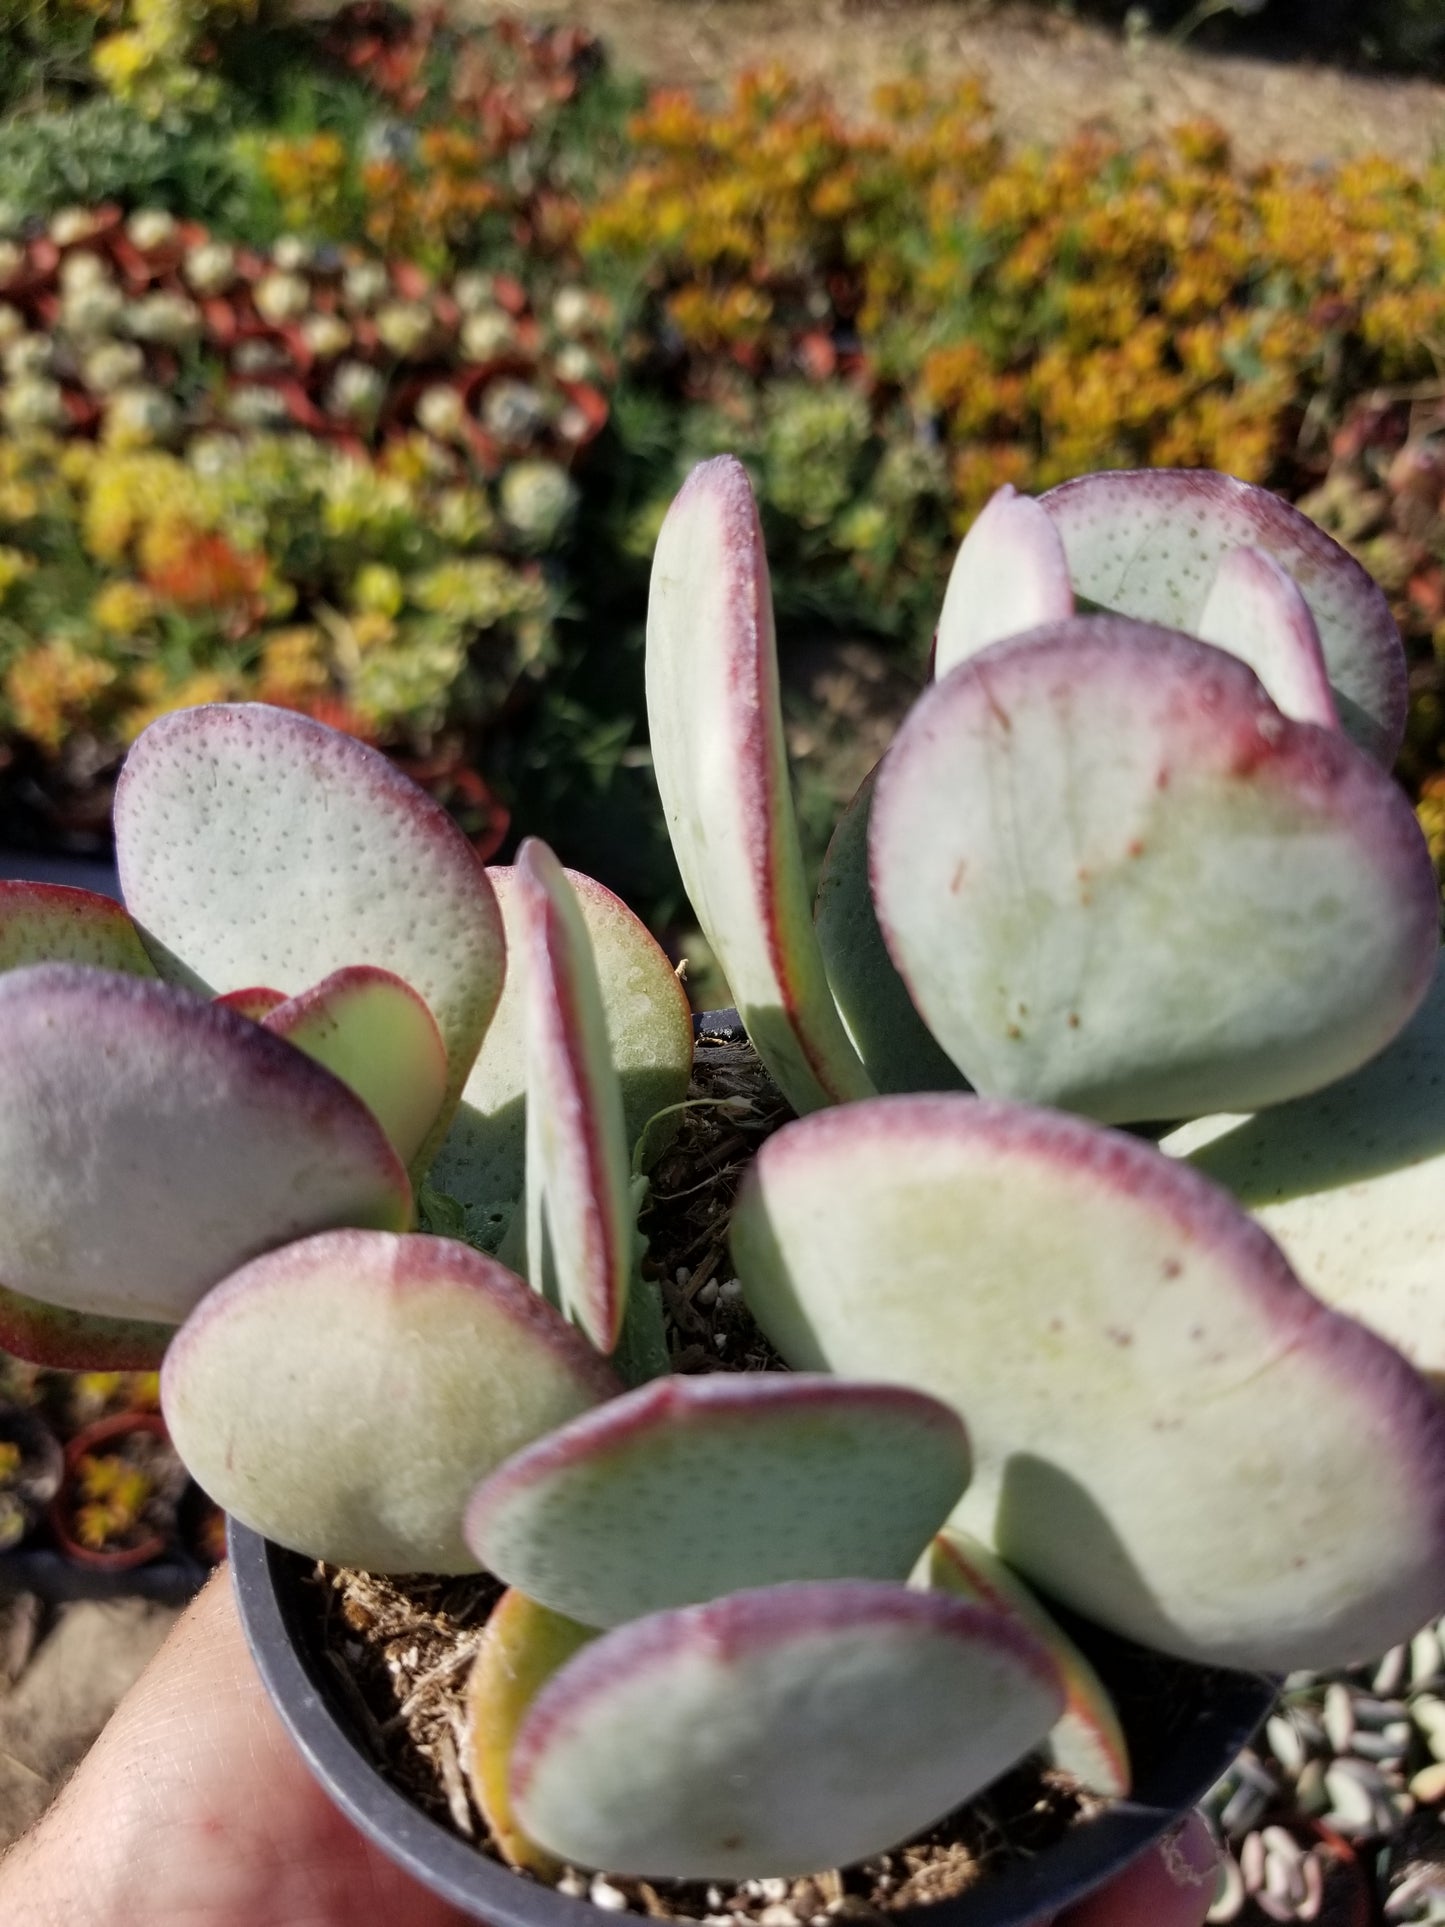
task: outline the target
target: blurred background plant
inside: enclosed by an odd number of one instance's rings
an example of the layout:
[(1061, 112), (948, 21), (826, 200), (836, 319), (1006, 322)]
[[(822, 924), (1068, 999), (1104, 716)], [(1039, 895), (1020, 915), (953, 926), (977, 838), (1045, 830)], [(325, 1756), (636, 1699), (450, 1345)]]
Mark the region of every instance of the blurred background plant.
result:
[[(1445, 163), (1241, 167), (1211, 123), (1135, 146), (1094, 128), (1045, 146), (1005, 145), (978, 85), (909, 78), (884, 85), (866, 115), (771, 70), (704, 99), (619, 78), (584, 28), (464, 25), (367, 1), (312, 19), (283, 18), (257, 0), (171, 11), (174, 0), (90, 6), (0, 0), (8, 111), (0, 122), (0, 776), (8, 838), (83, 842), (103, 836), (109, 778), (128, 739), (159, 709), (211, 697), (262, 695), (337, 721), (404, 757), (491, 853), (516, 820), (669, 924), (681, 905), (654, 809), (641, 714), (641, 629), (650, 551), (664, 507), (692, 462), (725, 448), (742, 455), (757, 487), (773, 564), (804, 823), (813, 853), (920, 678), (953, 546), (999, 483), (1035, 490), (1088, 469), (1151, 463), (1218, 466), (1299, 499), (1382, 575), (1410, 639), (1417, 694), (1405, 772), (1445, 861), (1438, 382), (1445, 359)], [(1288, 25), (1284, 0), (1235, 25)]]
[(578, 488), (569, 472), (606, 423), (607, 304), (572, 284), (539, 316), (514, 280), (476, 274), (438, 285), (419, 268), (287, 237), (268, 254), (232, 246), (163, 210), (63, 212), (0, 254), (0, 721), (15, 757), (48, 762), (59, 787), (83, 795), (145, 723), (165, 708), (250, 694), (322, 716), (399, 752), (453, 794), (485, 854), (500, 842), (507, 815), (469, 770), (478, 735), (552, 665)]

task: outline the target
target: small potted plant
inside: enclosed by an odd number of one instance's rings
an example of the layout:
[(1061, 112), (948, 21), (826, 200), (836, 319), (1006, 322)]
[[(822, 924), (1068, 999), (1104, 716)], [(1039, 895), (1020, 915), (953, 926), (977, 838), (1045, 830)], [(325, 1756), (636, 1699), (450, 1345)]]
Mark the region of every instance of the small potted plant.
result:
[[(576, 1919), (580, 1895), (606, 1910), (723, 1912), (805, 1888), (825, 1914), (842, 1869), (898, 1852), (1030, 1754), (1128, 1824), (1113, 1844), (1132, 1851), (1221, 1764), (1194, 1778), (1132, 1760), (1111, 1688), (1157, 1679), (1237, 1745), (1261, 1675), (1385, 1648), (1445, 1599), (1445, 1415), (1432, 1324), (1396, 1218), (1425, 1223), (1438, 1140), (1433, 1035), (1439, 904), (1425, 843), (1385, 770), (1403, 719), (1403, 667), (1383, 603), (1340, 550), (1261, 494), (1217, 477), (1097, 477), (1037, 503), (1004, 494), (964, 544), (940, 624), (938, 675), (834, 839), (815, 936), (791, 826), (764, 555), (746, 478), (717, 462), (687, 486), (661, 534), (649, 626), (649, 711), (663, 802), (695, 909), (795, 1120), (746, 1172), (731, 1223), (757, 1360), (789, 1369), (679, 1378), (636, 1226), (649, 1165), (685, 1101), (691, 1026), (666, 959), (626, 909), (540, 846), (484, 872), (459, 831), (382, 758), (304, 718), (217, 706), (164, 718), (138, 740), (116, 792), (116, 836), (127, 914), (78, 894), (14, 887), (0, 899), (0, 1275), (7, 1341), (95, 1365), (163, 1353), (162, 1404), (176, 1446), (201, 1483), (251, 1533), (237, 1535), (238, 1585), (264, 1673), (337, 1796), (390, 1850), (479, 1917)], [(464, 1755), (489, 1852), (423, 1826), (318, 1709), (300, 1601), (306, 1559), (373, 1574), (493, 1575), (481, 1631), (437, 1663), (470, 1669)], [(942, 1906), (959, 1924), (1027, 1920), (1107, 1871), (1108, 1817)], [(1317, 1261), (1319, 1246), (1370, 1249), (1370, 1265)]]
[(179, 1502), (187, 1482), (185, 1471), (169, 1444), (163, 1420), (155, 1413), (118, 1412), (84, 1426), (65, 1443), (63, 1476), (49, 1509), (50, 1525), (62, 1552), (77, 1565), (101, 1572), (128, 1571), (162, 1557), (175, 1540)]

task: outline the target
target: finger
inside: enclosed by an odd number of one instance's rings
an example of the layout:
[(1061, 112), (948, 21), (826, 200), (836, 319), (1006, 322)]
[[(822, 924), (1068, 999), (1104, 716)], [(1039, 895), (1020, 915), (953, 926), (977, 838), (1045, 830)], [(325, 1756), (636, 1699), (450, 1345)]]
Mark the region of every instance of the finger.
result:
[(51, 1865), (87, 1862), (87, 1907), (78, 1920), (143, 1920), (158, 1927), (379, 1927), (456, 1927), (463, 1917), (418, 1887), (351, 1827), (312, 1778), (270, 1704), (246, 1649), (227, 1576), (221, 1574), (204, 1589), (126, 1699), (29, 1847)]

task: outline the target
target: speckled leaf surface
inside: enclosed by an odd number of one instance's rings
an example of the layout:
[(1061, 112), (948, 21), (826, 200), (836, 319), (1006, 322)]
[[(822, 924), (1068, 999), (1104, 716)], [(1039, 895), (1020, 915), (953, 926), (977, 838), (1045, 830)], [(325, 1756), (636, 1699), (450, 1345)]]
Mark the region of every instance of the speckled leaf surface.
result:
[(126, 911), (115, 900), (83, 889), (18, 880), (0, 881), (0, 973), (39, 963), (65, 962), (145, 977), (155, 976), (155, 970)]
[(557, 1872), (559, 1863), (521, 1829), (513, 1812), (507, 1780), (515, 1740), (530, 1705), (545, 1682), (597, 1634), (553, 1612), (513, 1588), (503, 1595), (490, 1615), (467, 1684), (465, 1762), (473, 1795), (507, 1863), (545, 1876)]
[(925, 1545), (961, 1498), (970, 1471), (966, 1431), (949, 1407), (904, 1389), (795, 1373), (660, 1378), (527, 1449), (483, 1484), (467, 1511), (467, 1539), (485, 1567), (555, 1610), (593, 1626), (613, 1626), (655, 1611), (714, 1599), (728, 1592), (797, 1580), (906, 1579)]
[(148, 1371), (158, 1368), (176, 1326), (136, 1320), (104, 1318), (49, 1304), (0, 1287), (0, 1349), (34, 1364), (67, 1371)]
[(1052, 518), (1040, 503), (1006, 485), (993, 496), (972, 525), (956, 557), (947, 587), (935, 641), (935, 674), (939, 677), (992, 644), (1045, 623), (1073, 617), (1076, 606), (1063, 542)]
[(763, 1146), (743, 1183), (732, 1227), (733, 1256), (750, 1306), (767, 1336), (794, 1367), (891, 1379), (933, 1393), (965, 1415), (975, 1456), (974, 1479), (952, 1523), (982, 1539), (1049, 1594), (1104, 1624), (1184, 1658), (1267, 1669), (1335, 1666), (1386, 1648), (1439, 1611), (1445, 1596), (1445, 1409), (1397, 1351), (1313, 1297), (1292, 1274), (1275, 1244), (1222, 1190), (1140, 1140), (1060, 1114), (962, 1096), (886, 1098), (790, 1124)]
[(265, 1027), (328, 1069), (352, 1090), (373, 1113), (404, 1162), (410, 1163), (426, 1140), (445, 1099), (448, 1078), (447, 1053), (433, 1015), (421, 997), (393, 973), (370, 966), (354, 966), (336, 972), (311, 989), (270, 1009), (262, 1018)]
[(1404, 1026), (1429, 987), (1438, 937), (1438, 895), (1425, 840), (1402, 792), (1339, 733), (1284, 719), (1244, 664), (1196, 640), (1112, 618), (1083, 618), (995, 646), (923, 694), (881, 766), (871, 811), (870, 868), (881, 928), (927, 1025), (978, 1090), (1067, 1107), (1111, 1122), (1173, 1118), (1280, 1103), (1354, 1071)]
[(450, 1239), (344, 1231), (304, 1240), (243, 1267), (210, 1293), (173, 1340), (162, 1374), (162, 1407), (176, 1448), (210, 1497), (256, 1531), (308, 1555), (375, 1571), (463, 1572), (477, 1566), (459, 1532), (466, 1499), (477, 1482), (522, 1445), (621, 1389), (608, 1368), (561, 1317), (498, 1263)]
[(628, 1144), (620, 1085), (612, 1062), (596, 964), (581, 911), (554, 853), (537, 839), (526, 839), (518, 853), (516, 967), (522, 973), (527, 1087), (527, 1242), (529, 1277), (540, 1292), (548, 1283), (541, 1223), (562, 1307), (603, 1353), (615, 1350), (624, 1319), (636, 1245)]
[(11, 1290), (70, 1309), (113, 1318), (178, 1323), (211, 1285), (262, 1251), (323, 1227), (349, 1223), (398, 1229), (410, 1219), (411, 1197), (405, 1171), (371, 1114), (328, 1072), (249, 1021), (165, 983), (66, 965), (46, 965), (0, 977), (0, 1277)]
[(876, 768), (864, 781), (838, 823), (824, 858), (815, 906), (815, 927), (830, 985), (841, 1016), (873, 1084), (882, 1093), (966, 1088), (966, 1079), (929, 1032), (890, 957), (878, 922), (868, 875), (868, 835)]
[(695, 469), (668, 512), (654, 556), (647, 629), (647, 701), (653, 761), (672, 845), (692, 907), (718, 960), (755, 1047), (792, 1105), (801, 1112), (868, 1094), (872, 1087), (833, 1005), (811, 921), (783, 738), (770, 583), (756, 507), (745, 471), (735, 459), (722, 456)]
[(1329, 728), (1339, 727), (1338, 709), (1329, 682), (1316, 624), (1301, 590), (1279, 562), (1259, 548), (1241, 547), (1224, 553), (1197, 623), (1198, 638), (1231, 652), (1255, 672), (1277, 706), (1289, 717)]
[[(670, 961), (644, 924), (610, 890), (579, 872), (565, 870), (594, 952), (611, 1058), (621, 1085), (625, 1136), (634, 1146), (650, 1118), (685, 1098), (691, 1073), (693, 1043), (689, 1002)], [(508, 977), (452, 1126), (431, 1171), (432, 1183), (466, 1207), (470, 1229), (494, 1246), (523, 1191), (525, 1160), (525, 1044), (520, 973)], [(518, 938), (518, 889), (515, 869), (498, 866), (487, 871), (501, 910), (509, 952)]]
[(424, 1155), (439, 1146), (502, 987), (504, 963), (500, 915), (476, 854), (444, 811), (376, 751), (295, 713), (248, 703), (177, 711), (152, 724), (131, 749), (117, 789), (115, 811), (117, 859), (125, 898), (162, 975), (214, 994), (263, 984), (295, 997), (338, 969), (369, 964), (393, 972), (422, 996), (437, 1022), (449, 1057), (448, 1095)]
[(1095, 1669), (1023, 1582), (1007, 1566), (976, 1539), (954, 1529), (937, 1535), (925, 1556), (920, 1575), (922, 1585), (1018, 1617), (1051, 1653), (1066, 1693), (1066, 1708), (1049, 1735), (1048, 1751), (1053, 1763), (1088, 1789), (1109, 1798), (1126, 1798), (1132, 1782), (1127, 1743), (1114, 1706)]
[(787, 1876), (852, 1862), (907, 1840), (994, 1779), (1042, 1739), (1062, 1706), (1062, 1692), (1046, 1653), (1017, 1623), (961, 1602), (888, 1584), (844, 1581), (767, 1588), (635, 1621), (594, 1641), (554, 1676), (535, 1701), (518, 1738), (511, 1775), (513, 1804), (524, 1827), (562, 1860), (645, 1877)]
[(1300, 1277), (1318, 1296), (1386, 1337), (1421, 1369), (1438, 1379), (1445, 1376), (1445, 994), (1445, 975), (1438, 967), (1432, 990), (1417, 1016), (1386, 1051), (1354, 1075), (1308, 1098), (1251, 1116), (1214, 1116), (1184, 1125), (1161, 1141), (1170, 1155), (1188, 1156), (1195, 1167), (1231, 1191), (1279, 1242)]
[(1220, 562), (1227, 551), (1245, 546), (1262, 550), (1284, 568), (1305, 596), (1316, 625), (1343, 729), (1385, 768), (1392, 764), (1403, 738), (1408, 699), (1403, 645), (1382, 593), (1359, 563), (1299, 511), (1259, 487), (1205, 471), (1156, 470), (1094, 474), (1064, 484), (1039, 498), (1063, 538), (1075, 592), (1110, 611), (1196, 633)]

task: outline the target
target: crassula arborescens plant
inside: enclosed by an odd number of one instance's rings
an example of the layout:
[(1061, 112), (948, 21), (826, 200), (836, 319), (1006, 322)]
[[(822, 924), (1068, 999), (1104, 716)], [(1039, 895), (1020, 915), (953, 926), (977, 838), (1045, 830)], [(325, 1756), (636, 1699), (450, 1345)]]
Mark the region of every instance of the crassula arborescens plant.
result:
[(648, 665), (653, 755), (683, 878), (762, 1057), (801, 1116), (758, 1154), (733, 1217), (733, 1252), (752, 1312), (792, 1367), (869, 1374), (929, 1391), (967, 1417), (976, 1465), (955, 1517), (1032, 1580), (1094, 1618), (1175, 1654), (1242, 1666), (1329, 1665), (1378, 1645), (1387, 1625), (1429, 1613), (1442, 1590), (1445, 1421), (1428, 1378), (1445, 1360), (1430, 1263), (1440, 1237), (1439, 903), (1423, 837), (1387, 773), (1404, 728), (1404, 655), (1381, 595), (1347, 555), (1293, 510), (1225, 476), (1167, 473), (1090, 476), (1034, 502), (1003, 491), (961, 549), (938, 628), (935, 678), (838, 828), (810, 907), (790, 813), (766, 563), (746, 475), (726, 458), (695, 471), (664, 525), (654, 570)]
[[(662, 1146), (691, 1072), (691, 1022), (678, 980), (655, 943), (614, 897), (531, 842), (511, 869), (485, 870), (441, 811), (372, 750), (287, 711), (217, 705), (164, 718), (137, 742), (118, 786), (115, 834), (126, 908), (80, 891), (17, 883), (0, 886), (0, 1318), (8, 1345), (58, 1364), (163, 1364), (164, 1415), (189, 1468), (228, 1510), (290, 1547), (380, 1571), (492, 1569), (511, 1583), (477, 1669), (475, 1786), (503, 1853), (534, 1869), (568, 1858), (677, 1874), (805, 1867), (857, 1857), (929, 1822), (1049, 1736), (1108, 1792), (1127, 1786), (1125, 1746), (1101, 1686), (1062, 1638), (1003, 1608), (960, 1539), (930, 1589), (905, 1584), (967, 1487), (971, 1458), (965, 1425), (946, 1405), (908, 1388), (808, 1374), (694, 1381), (670, 1377), (655, 1288), (642, 1277), (636, 1217), (647, 1153)], [(900, 1770), (887, 1800), (834, 1787), (839, 1752), (867, 1732)], [(645, 1709), (656, 1732), (655, 1781), (609, 1809), (604, 1791)], [(777, 1804), (776, 1720), (794, 1704), (788, 1774), (812, 1762), (810, 1800)], [(689, 1747), (727, 1706), (740, 1707), (720, 1756)], [(743, 1785), (736, 1811), (717, 1792)]]
[[(1158, 625), (1159, 608), (1078, 618), (1054, 604), (1112, 596), (1009, 503), (966, 546), (939, 646), (944, 669), (835, 844), (826, 891), (844, 907), (814, 946), (788, 816), (765, 564), (746, 478), (729, 462), (700, 470), (673, 510), (658, 550), (649, 667), (654, 753), (684, 873), (761, 1052), (802, 1117), (768, 1142), (743, 1184), (732, 1247), (751, 1309), (792, 1373), (671, 1377), (634, 1220), (646, 1158), (686, 1087), (690, 1034), (667, 962), (617, 902), (530, 843), (513, 869), (484, 873), (439, 813), (367, 750), (279, 711), (187, 711), (140, 739), (117, 796), (117, 849), (130, 917), (93, 899), (13, 886), (0, 905), (1, 1269), (13, 1339), (85, 1362), (166, 1344), (162, 1400), (176, 1443), (205, 1487), (245, 1521), (305, 1553), (380, 1570), (489, 1570), (506, 1583), (471, 1680), (473, 1785), (499, 1851), (517, 1866), (705, 1878), (802, 1873), (864, 1857), (923, 1829), (1038, 1745), (1103, 1794), (1128, 1792), (1127, 1748), (1102, 1686), (1024, 1582), (1173, 1655), (1256, 1668), (1341, 1662), (1406, 1635), (1445, 1594), (1445, 1419), (1427, 1382), (1392, 1345), (1313, 1296), (1247, 1212), (1180, 1155), (1040, 1100), (1121, 1123), (1301, 1102), (1326, 1078), (1352, 1075), (1412, 1018), (1434, 967), (1434, 888), (1408, 809), (1332, 720), (1296, 724), (1228, 654)], [(1025, 529), (1028, 572), (979, 560), (1002, 520)], [(833, 958), (856, 947), (855, 994), (885, 1018), (859, 1056), (865, 1024)], [(1357, 948), (1338, 973), (1309, 967), (1341, 930)], [(985, 647), (1035, 611), (1028, 596), (1056, 598), (1024, 640)], [(1007, 594), (965, 593), (991, 567)]]

